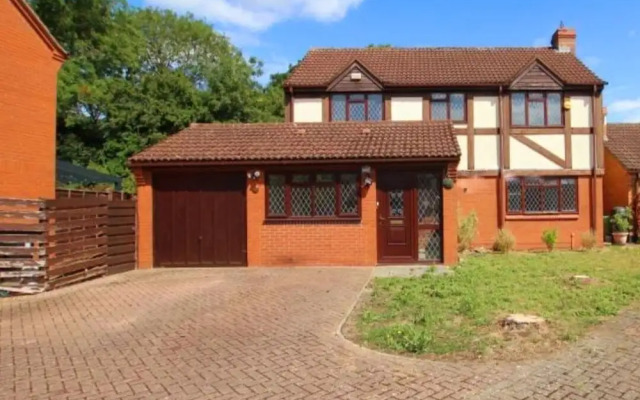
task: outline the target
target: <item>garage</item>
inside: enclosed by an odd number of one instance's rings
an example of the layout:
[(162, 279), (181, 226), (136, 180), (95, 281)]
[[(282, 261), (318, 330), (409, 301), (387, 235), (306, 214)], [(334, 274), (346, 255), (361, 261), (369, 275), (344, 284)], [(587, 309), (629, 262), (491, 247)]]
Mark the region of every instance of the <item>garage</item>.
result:
[(247, 265), (246, 228), (246, 198), (244, 173), (201, 172), (195, 173), (168, 172), (153, 174), (154, 216), (154, 255), (155, 265), (159, 267), (198, 267), (243, 266)]

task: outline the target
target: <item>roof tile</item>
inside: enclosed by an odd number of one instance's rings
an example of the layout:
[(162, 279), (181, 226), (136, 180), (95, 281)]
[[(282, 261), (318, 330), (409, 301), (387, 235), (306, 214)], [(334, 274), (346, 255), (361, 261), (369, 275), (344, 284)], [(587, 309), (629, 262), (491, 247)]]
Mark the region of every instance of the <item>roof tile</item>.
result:
[(635, 172), (640, 171), (640, 123), (622, 123), (618, 124), (607, 124), (607, 141), (605, 141), (605, 146), (621, 163), (628, 171)]
[(424, 122), (343, 122), (296, 124), (292, 123), (226, 124), (217, 123), (209, 124), (196, 124), (133, 156), (129, 161), (133, 164), (161, 162), (196, 162), (200, 161), (215, 162), (289, 161), (346, 160), (354, 159), (435, 158), (457, 159), (460, 155), (460, 150), (450, 122)]
[(550, 69), (567, 85), (599, 85), (605, 83), (583, 64), (574, 54), (559, 52), (551, 48), (370, 48), (318, 49), (310, 50), (285, 82), (285, 87), (326, 87), (341, 73), (357, 60), (385, 86), (398, 87), (488, 86), (508, 85), (515, 79), (520, 71), (537, 58)]

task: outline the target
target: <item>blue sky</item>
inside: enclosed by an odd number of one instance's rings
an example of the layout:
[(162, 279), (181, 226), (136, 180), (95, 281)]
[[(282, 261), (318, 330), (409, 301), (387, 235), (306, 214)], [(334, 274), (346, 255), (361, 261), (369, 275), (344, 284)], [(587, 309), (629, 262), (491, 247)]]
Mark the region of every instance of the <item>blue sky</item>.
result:
[(534, 2), (517, 0), (450, 1), (444, 0), (130, 0), (131, 5), (169, 8), (179, 12), (190, 12), (212, 24), (214, 28), (228, 35), (246, 56), (256, 56), (264, 61), (266, 74), (284, 71), (290, 63), (295, 63), (311, 47), (352, 47), (365, 46), (371, 43), (408, 47), (439, 46), (546, 46), (553, 32), (562, 20), (566, 26), (577, 28), (577, 55), (603, 79), (610, 83), (605, 90), (605, 102), (609, 110), (609, 121), (640, 122), (640, 1), (624, 0), (597, 1), (593, 0), (539, 0)]

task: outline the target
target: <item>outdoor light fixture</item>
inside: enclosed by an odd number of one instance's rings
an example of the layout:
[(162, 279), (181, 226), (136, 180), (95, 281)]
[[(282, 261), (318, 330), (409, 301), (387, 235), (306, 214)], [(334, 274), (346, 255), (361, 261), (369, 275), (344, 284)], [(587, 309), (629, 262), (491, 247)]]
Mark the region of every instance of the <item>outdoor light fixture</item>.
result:
[(247, 174), (247, 178), (250, 180), (257, 180), (259, 179), (261, 175), (261, 171), (257, 170), (252, 170), (254, 171), (248, 171)]
[(371, 177), (371, 167), (367, 165), (363, 166), (362, 165), (361, 171), (363, 186), (368, 187), (372, 185), (373, 181)]

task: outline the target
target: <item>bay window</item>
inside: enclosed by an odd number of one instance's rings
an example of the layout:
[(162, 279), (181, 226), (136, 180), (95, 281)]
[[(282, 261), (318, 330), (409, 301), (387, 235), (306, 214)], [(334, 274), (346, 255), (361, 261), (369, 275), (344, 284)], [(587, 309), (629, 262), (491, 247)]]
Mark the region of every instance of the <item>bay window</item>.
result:
[(541, 127), (554, 126), (562, 126), (563, 122), (562, 115), (561, 93), (555, 92), (516, 92), (511, 94), (511, 122), (513, 126)]
[(507, 179), (507, 210), (508, 214), (574, 214), (578, 212), (578, 196), (577, 179), (568, 177), (548, 177), (528, 176), (526, 177), (513, 177)]
[(306, 172), (299, 173), (275, 173), (267, 175), (267, 219), (328, 219), (335, 218), (358, 219), (360, 214), (359, 195), (359, 181), (357, 172), (318, 172), (314, 173)]
[(374, 94), (369, 94), (356, 93), (352, 94), (335, 94), (331, 96), (331, 121), (378, 121), (383, 119), (384, 108), (382, 95), (378, 93)]
[(450, 120), (454, 122), (465, 122), (466, 118), (465, 95), (460, 93), (433, 93), (430, 98), (431, 120)]

